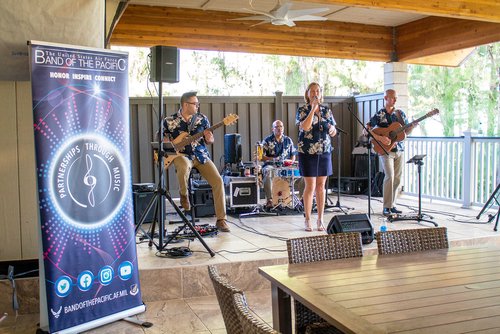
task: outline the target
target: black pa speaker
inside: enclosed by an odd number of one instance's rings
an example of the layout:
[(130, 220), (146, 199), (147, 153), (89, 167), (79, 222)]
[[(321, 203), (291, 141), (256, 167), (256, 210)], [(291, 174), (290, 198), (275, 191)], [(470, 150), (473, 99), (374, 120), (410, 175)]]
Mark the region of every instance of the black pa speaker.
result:
[(151, 55), (150, 74), (150, 82), (160, 82), (175, 83), (179, 82), (179, 49), (175, 47), (165, 46), (155, 46), (150, 48)]
[(226, 164), (231, 163), (231, 164), (241, 162), (241, 134), (225, 134), (224, 139), (224, 158)]
[(373, 227), (370, 220), (366, 214), (352, 214), (350, 215), (337, 215), (332, 218), (327, 228), (327, 233), (330, 234), (348, 232), (360, 232), (362, 237), (362, 244), (370, 244), (374, 239), (374, 232)]

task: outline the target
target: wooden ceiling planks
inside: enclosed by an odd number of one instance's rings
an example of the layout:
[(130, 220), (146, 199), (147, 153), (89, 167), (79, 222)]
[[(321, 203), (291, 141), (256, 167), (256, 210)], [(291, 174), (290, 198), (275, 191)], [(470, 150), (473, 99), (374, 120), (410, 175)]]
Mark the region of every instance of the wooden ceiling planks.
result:
[(306, 2), (313, 3), (327, 4), (378, 9), (384, 9), (394, 11), (411, 12), (434, 16), (439, 16), (497, 23), (500, 23), (500, 1), (496, 0), (425, 0), (421, 1), (409, 0), (379, 0), (375, 1), (371, 0), (306, 0)]
[(166, 7), (155, 7), (130, 5), (122, 16), (112, 35), (111, 44), (146, 47), (157, 45), (170, 45), (190, 49), (202, 49), (271, 54), (292, 55), (384, 61), (389, 61), (392, 48), (392, 29), (387, 27), (337, 22), (298, 22), (296, 27), (276, 26), (269, 24), (251, 27), (255, 22), (232, 21), (228, 19), (246, 16), (243, 14), (227, 13), (215, 11), (189, 10)]
[(438, 17), (428, 17), (423, 19), (419, 20), (397, 27), (397, 41), (396, 48), (399, 61), (410, 61), (413, 59), (451, 51), (459, 50), (489, 43), (495, 42), (500, 40), (500, 24), (496, 23), (454, 19)]

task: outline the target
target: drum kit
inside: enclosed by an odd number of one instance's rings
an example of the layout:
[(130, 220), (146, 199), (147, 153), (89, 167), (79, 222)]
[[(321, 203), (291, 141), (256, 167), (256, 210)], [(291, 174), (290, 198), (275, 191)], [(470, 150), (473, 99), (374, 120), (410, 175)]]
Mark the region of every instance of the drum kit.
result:
[[(295, 181), (301, 178), (298, 166), (298, 162), (290, 163), (281, 158), (277, 158), (272, 161), (267, 161), (267, 164), (272, 164), (274, 168), (269, 169), (272, 187), (272, 207), (270, 211), (282, 209), (286, 208), (294, 210), (302, 211), (303, 209), (301, 201), (295, 193)], [(262, 162), (262, 147), (260, 143), (256, 143), (256, 159), (255, 163), (258, 165), (261, 160)]]

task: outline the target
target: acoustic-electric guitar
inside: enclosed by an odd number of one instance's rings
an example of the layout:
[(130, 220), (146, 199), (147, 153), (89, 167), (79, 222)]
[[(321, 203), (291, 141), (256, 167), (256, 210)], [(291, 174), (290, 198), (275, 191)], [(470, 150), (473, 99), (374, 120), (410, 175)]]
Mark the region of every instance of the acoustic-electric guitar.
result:
[(381, 144), (377, 143), (377, 141), (373, 140), (372, 141), (374, 151), (381, 155), (385, 154), (384, 147), (387, 152), (392, 150), (397, 143), (406, 139), (406, 134), (405, 130), (415, 124), (427, 118), (435, 115), (439, 113), (439, 110), (438, 111), (437, 107), (423, 116), (403, 126), (398, 122), (393, 122), (387, 128), (377, 127), (370, 131), (380, 136), (388, 137), (391, 141), (390, 145)]
[[(184, 155), (182, 152), (186, 146), (198, 140), (203, 137), (205, 131), (203, 131), (190, 136), (188, 132), (183, 132), (170, 142), (171, 145), (176, 152), (170, 152), (165, 156), (163, 160), (165, 169), (167, 169), (174, 159), (179, 156)], [(237, 121), (239, 117), (235, 114), (231, 114), (226, 116), (222, 121), (210, 127), (206, 130), (212, 131), (222, 126), (230, 125)], [(157, 154), (155, 154), (155, 159), (157, 162)]]

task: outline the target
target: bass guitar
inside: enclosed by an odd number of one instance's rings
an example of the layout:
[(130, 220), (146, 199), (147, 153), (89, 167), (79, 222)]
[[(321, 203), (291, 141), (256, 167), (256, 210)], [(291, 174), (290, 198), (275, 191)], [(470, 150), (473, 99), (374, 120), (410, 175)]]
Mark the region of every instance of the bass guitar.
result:
[(378, 144), (375, 140), (371, 140), (372, 142), (374, 151), (381, 155), (385, 154), (384, 148), (388, 152), (392, 150), (397, 143), (406, 139), (406, 134), (405, 130), (417, 123), (427, 118), (435, 115), (439, 113), (439, 110), (438, 111), (437, 107), (423, 116), (403, 126), (398, 122), (394, 122), (390, 124), (387, 128), (378, 127), (370, 131), (373, 132), (372, 133), (389, 138), (391, 142), (388, 146), (382, 143)]
[[(187, 146), (203, 137), (203, 131), (190, 136), (188, 132), (183, 132), (170, 142), (175, 152), (168, 152), (168, 155), (164, 156), (164, 166), (166, 170), (177, 156), (185, 155), (182, 152), (185, 148)], [(206, 130), (212, 131), (222, 126), (230, 125), (236, 122), (239, 117), (235, 114), (231, 114), (226, 116), (222, 121), (210, 127)], [(157, 154), (155, 154), (155, 159), (157, 162)]]

